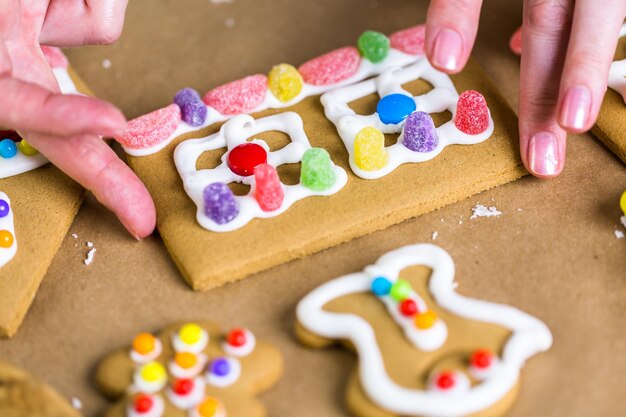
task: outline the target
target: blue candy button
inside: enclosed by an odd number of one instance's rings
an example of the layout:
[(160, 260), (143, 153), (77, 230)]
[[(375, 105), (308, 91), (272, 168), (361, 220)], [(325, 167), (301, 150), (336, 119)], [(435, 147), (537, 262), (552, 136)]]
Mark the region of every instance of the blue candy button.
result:
[(5, 158), (10, 158), (14, 157), (17, 153), (17, 147), (15, 143), (12, 139), (4, 139), (0, 141), (0, 157)]
[(405, 120), (408, 116), (416, 110), (416, 104), (412, 98), (402, 94), (392, 94), (382, 98), (377, 105), (377, 112), (382, 122), (386, 124), (398, 124)]
[(392, 283), (387, 279), (383, 277), (377, 277), (372, 281), (371, 286), (371, 290), (375, 295), (379, 296), (383, 296), (388, 295), (392, 287)]

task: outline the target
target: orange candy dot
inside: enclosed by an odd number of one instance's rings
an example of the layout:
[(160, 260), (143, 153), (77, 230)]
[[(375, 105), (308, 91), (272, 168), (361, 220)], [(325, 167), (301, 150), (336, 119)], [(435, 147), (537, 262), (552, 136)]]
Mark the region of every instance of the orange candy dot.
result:
[(192, 353), (188, 352), (178, 352), (175, 356), (175, 360), (176, 364), (185, 369), (189, 369), (195, 365), (197, 361), (197, 360), (196, 356)]
[(219, 403), (216, 399), (212, 398), (206, 398), (198, 407), (198, 413), (203, 417), (214, 417), (217, 413), (219, 407)]
[(425, 330), (431, 328), (435, 323), (437, 319), (437, 314), (433, 311), (429, 310), (423, 313), (415, 315), (415, 324), (417, 328), (421, 330)]
[(155, 347), (155, 338), (152, 334), (146, 333), (139, 333), (134, 340), (133, 345), (133, 349), (141, 355), (145, 355), (153, 351)]
[(7, 230), (0, 230), (0, 248), (10, 248), (14, 242), (14, 238), (12, 234)]

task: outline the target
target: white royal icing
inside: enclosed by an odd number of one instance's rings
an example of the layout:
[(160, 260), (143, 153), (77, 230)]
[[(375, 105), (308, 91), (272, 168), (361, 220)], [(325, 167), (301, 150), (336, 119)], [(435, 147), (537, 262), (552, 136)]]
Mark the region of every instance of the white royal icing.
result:
[(193, 378), (193, 387), (190, 393), (186, 395), (180, 395), (176, 393), (170, 388), (167, 389), (166, 394), (169, 401), (177, 408), (183, 410), (187, 410), (196, 406), (204, 399), (206, 383), (201, 377)]
[(471, 299), (455, 293), (454, 264), (449, 254), (437, 246), (430, 244), (419, 244), (401, 248), (384, 255), (371, 267), (389, 277), (395, 277), (404, 269), (413, 265), (423, 265), (433, 270), (429, 282), (429, 290), (438, 305), (456, 315), (470, 319), (499, 325), (510, 330), (511, 335), (503, 349), (498, 365), (489, 377), (464, 392), (456, 394), (451, 402), (449, 396), (436, 391), (425, 391), (407, 388), (399, 385), (387, 374), (384, 361), (373, 329), (367, 321), (353, 314), (324, 312), (324, 306), (333, 300), (354, 293), (370, 293), (371, 275), (365, 272), (349, 274), (326, 283), (311, 292), (297, 305), (297, 319), (307, 330), (326, 338), (348, 340), (354, 346), (359, 357), (359, 376), (361, 385), (370, 399), (384, 410), (406, 416), (453, 417), (476, 413), (489, 407), (504, 397), (516, 384), (525, 361), (537, 353), (547, 350), (552, 345), (552, 336), (546, 325), (539, 320), (513, 307)]
[(241, 364), (237, 359), (233, 358), (224, 358), (229, 364), (230, 370), (228, 374), (224, 376), (220, 376), (210, 372), (210, 364), (206, 374), (206, 379), (208, 384), (215, 387), (224, 388), (233, 384), (238, 380), (241, 374)]
[[(614, 61), (611, 65), (609, 74), (608, 85), (610, 88), (621, 94), (626, 104), (626, 59), (621, 59), (623, 60)], [(620, 38), (626, 36), (626, 22), (621, 28), (619, 35)]]
[[(376, 179), (388, 174), (404, 163), (424, 162), (434, 158), (448, 145), (456, 144), (469, 145), (483, 142), (492, 135), (494, 127), (493, 120), (490, 115), (488, 128), (485, 132), (475, 135), (470, 135), (458, 130), (453, 121), (459, 96), (449, 76), (433, 68), (425, 57), (421, 57), (413, 64), (403, 69), (398, 67), (388, 69), (377, 78), (365, 81), (329, 92), (323, 95), (321, 99), (327, 118), (334, 123), (350, 157), (350, 166), (355, 174), (366, 179)], [(377, 113), (369, 115), (358, 115), (350, 108), (349, 103), (377, 92), (381, 98), (391, 94), (402, 94), (414, 99), (418, 111), (429, 113), (448, 111), (453, 115), (452, 119), (436, 129), (439, 141), (437, 147), (430, 152), (415, 152), (403, 145), (402, 129), (405, 121), (398, 124), (384, 124)], [(389, 159), (386, 166), (378, 170), (369, 171), (359, 168), (355, 162), (354, 147), (355, 136), (365, 127), (373, 127), (386, 134), (400, 133), (396, 144), (386, 147)], [(434, 87), (427, 93), (417, 97), (402, 88), (403, 84), (422, 78)]]
[(148, 395), (153, 401), (153, 406), (149, 411), (144, 413), (140, 413), (135, 410), (133, 406), (134, 404), (130, 400), (126, 410), (128, 417), (162, 417), (164, 413), (165, 409), (165, 405), (163, 400), (160, 396), (156, 395)]
[[(205, 152), (225, 147), (230, 151), (237, 146), (246, 142), (248, 138), (263, 132), (274, 131), (283, 132), (290, 136), (291, 143), (273, 152), (263, 140), (257, 139), (250, 141), (263, 147), (267, 152), (267, 163), (275, 167), (285, 164), (300, 162), (303, 155), (311, 146), (304, 130), (302, 118), (292, 111), (255, 120), (249, 115), (237, 116), (225, 123), (218, 133), (204, 138), (188, 140), (178, 145), (175, 151), (174, 158), (177, 169), (183, 181), (185, 191), (197, 206), (197, 221), (203, 228), (216, 232), (228, 232), (242, 227), (255, 218), (269, 218), (281, 214), (297, 201), (313, 196), (328, 196), (336, 193), (347, 184), (347, 173), (341, 168), (335, 165), (336, 183), (328, 189), (320, 192), (311, 190), (300, 183), (293, 185), (283, 184), (284, 198), (281, 206), (276, 210), (267, 212), (262, 209), (255, 198), (255, 184), (254, 175), (245, 177), (235, 174), (229, 167), (227, 161), (228, 153), (224, 154), (221, 164), (217, 168), (197, 170), (196, 166), (198, 158)], [(244, 196), (234, 196), (239, 205), (239, 215), (226, 224), (219, 224), (205, 215), (204, 189), (209, 185), (216, 182), (227, 183), (237, 182), (250, 185), (250, 192)]]
[(152, 361), (156, 360), (161, 354), (163, 349), (161, 341), (157, 337), (154, 340), (155, 343), (153, 351), (150, 352), (144, 355), (138, 352), (131, 348), (129, 354), (132, 361), (138, 364), (145, 364)]
[(5, 230), (11, 233), (13, 237), (13, 241), (12, 245), (8, 248), (0, 247), (0, 268), (1, 268), (13, 259), (17, 251), (17, 240), (15, 232), (13, 208), (10, 199), (4, 192), (0, 192), (0, 200), (6, 201), (9, 206), (9, 211), (7, 215), (3, 217), (0, 217), (0, 230)]
[(174, 360), (170, 361), (169, 366), (169, 370), (172, 375), (177, 378), (192, 378), (198, 375), (204, 368), (208, 360), (207, 356), (203, 354), (198, 354), (200, 355), (196, 355), (196, 363), (190, 368), (184, 368), (177, 364)]
[(207, 331), (201, 328), (201, 336), (199, 341), (191, 345), (186, 343), (181, 340), (177, 331), (172, 336), (172, 344), (176, 352), (188, 352), (196, 354), (200, 354), (204, 350), (208, 344), (209, 340), (209, 335)]
[(239, 357), (243, 357), (247, 356), (253, 352), (256, 346), (256, 339), (254, 335), (251, 331), (247, 329), (243, 329), (245, 336), (245, 343), (241, 346), (234, 346), (230, 345), (227, 341), (222, 342), (222, 350), (228, 354), (234, 356)]

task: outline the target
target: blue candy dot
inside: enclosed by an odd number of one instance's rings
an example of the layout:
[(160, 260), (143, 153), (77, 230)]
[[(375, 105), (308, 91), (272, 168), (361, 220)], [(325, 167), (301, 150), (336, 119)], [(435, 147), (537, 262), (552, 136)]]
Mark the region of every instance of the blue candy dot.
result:
[(10, 209), (8, 202), (4, 200), (0, 199), (0, 218), (6, 217), (9, 213)]
[(392, 283), (387, 279), (383, 277), (376, 277), (372, 282), (371, 286), (371, 290), (375, 295), (380, 296), (384, 296), (390, 293), (392, 287)]
[(381, 121), (386, 124), (398, 124), (405, 120), (408, 116), (416, 110), (416, 104), (412, 98), (402, 94), (392, 94), (382, 98), (377, 105), (377, 112)]
[(17, 153), (17, 147), (14, 141), (10, 139), (4, 139), (0, 141), (0, 156), (3, 158), (10, 158), (14, 157)]
[(211, 366), (211, 373), (222, 377), (227, 375), (230, 373), (230, 369), (231, 367), (229, 361), (224, 358), (219, 358), (212, 361)]

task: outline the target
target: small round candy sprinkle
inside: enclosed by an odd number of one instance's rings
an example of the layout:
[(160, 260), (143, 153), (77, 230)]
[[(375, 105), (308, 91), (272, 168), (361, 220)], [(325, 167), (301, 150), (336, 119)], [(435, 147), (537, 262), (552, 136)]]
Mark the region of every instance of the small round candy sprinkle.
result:
[(172, 388), (173, 392), (174, 392), (179, 395), (187, 395), (193, 390), (194, 386), (194, 381), (191, 379), (177, 379), (173, 384)]
[(314, 191), (322, 192), (332, 187), (336, 181), (336, 173), (331, 159), (329, 154), (325, 149), (319, 148), (311, 148), (306, 150), (302, 157), (300, 179), (301, 183), (306, 187)]
[(125, 147), (131, 149), (143, 149), (152, 147), (158, 145), (167, 139), (176, 129), (181, 119), (181, 115), (180, 108), (174, 104), (169, 105), (169, 106), (162, 108), (129, 121), (127, 127), (127, 131), (121, 136), (115, 139)]
[(259, 165), (267, 163), (267, 151), (261, 146), (255, 143), (245, 143), (237, 146), (230, 151), (227, 158), (228, 165), (235, 174), (241, 176), (250, 176), (254, 174), (254, 169)]
[(308, 61), (299, 67), (299, 71), (305, 82), (314, 85), (326, 85), (338, 83), (347, 79), (354, 75), (358, 70), (361, 61), (361, 57), (358, 50), (353, 47), (344, 47)]
[(417, 305), (415, 301), (411, 299), (406, 299), (400, 303), (399, 306), (399, 310), (402, 315), (406, 317), (411, 317), (417, 314), (418, 310)]
[(398, 124), (405, 120), (408, 116), (416, 110), (416, 105), (414, 99), (403, 94), (391, 94), (382, 98), (377, 105), (377, 112), (381, 121), (386, 124)]
[(402, 144), (407, 148), (415, 152), (430, 152), (436, 149), (439, 142), (435, 126), (432, 118), (428, 113), (419, 111), (411, 114), (407, 119), (403, 129), (403, 137)]
[(189, 369), (193, 367), (197, 362), (197, 356), (190, 352), (178, 352), (175, 356), (175, 363), (179, 366), (184, 369)]
[(276, 210), (280, 208), (284, 199), (284, 191), (277, 172), (276, 168), (268, 164), (261, 164), (254, 169), (255, 183), (255, 196), (258, 203), (262, 210), (268, 212)]
[(134, 408), (136, 412), (141, 413), (145, 413), (149, 412), (152, 408), (154, 404), (153, 399), (149, 395), (143, 394), (139, 394), (134, 397)]
[(29, 144), (26, 140), (22, 139), (22, 140), (18, 142), (18, 147), (21, 152), (27, 156), (31, 156), (35, 155), (39, 152)]
[(10, 207), (7, 201), (0, 199), (0, 218), (6, 217), (9, 213), (10, 211)]
[(241, 328), (235, 328), (230, 331), (227, 337), (227, 343), (231, 346), (236, 347), (240, 347), (244, 346), (247, 341), (247, 338), (245, 330)]
[(41, 49), (47, 61), (51, 68), (67, 68), (69, 64), (67, 59), (59, 47), (43, 46), (42, 44)]
[(443, 371), (438, 375), (436, 379), (436, 383), (437, 387), (443, 390), (447, 390), (451, 388), (455, 385), (455, 376), (453, 372), (451, 371)]
[(155, 347), (155, 338), (152, 334), (146, 333), (141, 333), (136, 336), (133, 342), (133, 350), (141, 355), (145, 355), (153, 351)]
[(620, 201), (620, 205), (622, 212), (623, 210), (624, 215), (626, 215), (626, 190), (622, 195)]
[(490, 367), (493, 362), (493, 354), (489, 350), (485, 349), (481, 349), (474, 352), (471, 357), (470, 362), (473, 367), (480, 369), (486, 369)]
[(388, 163), (389, 156), (385, 148), (385, 138), (383, 133), (379, 130), (373, 127), (366, 127), (359, 131), (355, 138), (354, 145), (354, 160), (358, 168), (367, 171), (374, 171), (384, 168)]
[(230, 364), (227, 359), (223, 358), (217, 358), (211, 362), (210, 371), (211, 373), (221, 377), (225, 376), (229, 374), (231, 370)]
[(374, 294), (378, 296), (383, 296), (388, 295), (392, 287), (392, 283), (387, 278), (383, 277), (378, 277), (373, 280), (371, 285), (371, 289)]
[(261, 74), (257, 74), (225, 84), (210, 91), (203, 97), (203, 101), (209, 106), (213, 108), (223, 115), (233, 115), (251, 112), (262, 103), (267, 93), (268, 81), (267, 77)]
[(381, 33), (373, 31), (365, 31), (359, 38), (357, 44), (360, 54), (373, 63), (380, 63), (388, 56), (390, 49), (390, 41), (388, 37)]
[(420, 55), (424, 54), (425, 34), (425, 25), (420, 25), (414, 27), (396, 32), (390, 36), (391, 47), (411, 55)]
[(390, 295), (394, 300), (398, 302), (402, 301), (407, 298), (410, 294), (412, 288), (409, 282), (405, 280), (399, 279), (393, 285), (390, 291)]
[(288, 64), (281, 64), (273, 67), (268, 76), (268, 82), (269, 88), (277, 99), (282, 102), (287, 102), (298, 96), (302, 90), (303, 86), (303, 81), (302, 77), (295, 67)]
[(15, 143), (12, 139), (4, 139), (0, 141), (0, 155), (1, 157), (6, 159), (14, 157), (17, 153), (17, 147)]
[(206, 121), (208, 111), (198, 92), (191, 88), (184, 88), (177, 93), (174, 98), (174, 103), (180, 107), (182, 120), (188, 124), (195, 127), (200, 126)]
[(151, 362), (142, 366), (140, 373), (142, 379), (149, 382), (154, 382), (162, 380), (166, 377), (167, 374), (164, 368), (160, 363), (156, 362)]
[(417, 314), (414, 319), (416, 327), (421, 330), (425, 330), (430, 329), (434, 325), (437, 320), (437, 315), (433, 310), (429, 310), (422, 313)]
[(205, 215), (216, 223), (222, 225), (230, 222), (239, 215), (239, 205), (231, 189), (225, 183), (213, 183), (205, 188), (203, 195), (205, 206)]
[(457, 103), (456, 113), (454, 119), (455, 126), (461, 131), (467, 134), (475, 135), (482, 133), (488, 129), (490, 116), (485, 98), (479, 92), (472, 90), (468, 90), (461, 94)]
[(202, 328), (198, 325), (194, 323), (189, 323), (182, 326), (179, 332), (178, 336), (182, 342), (188, 345), (192, 345), (197, 343), (201, 340), (203, 332)]
[(14, 241), (14, 237), (13, 237), (12, 233), (7, 230), (0, 230), (0, 248), (10, 248), (12, 245)]
[(205, 417), (213, 417), (217, 414), (219, 407), (219, 401), (214, 398), (209, 397), (204, 400), (200, 405), (199, 403), (197, 410), (200, 416)]

